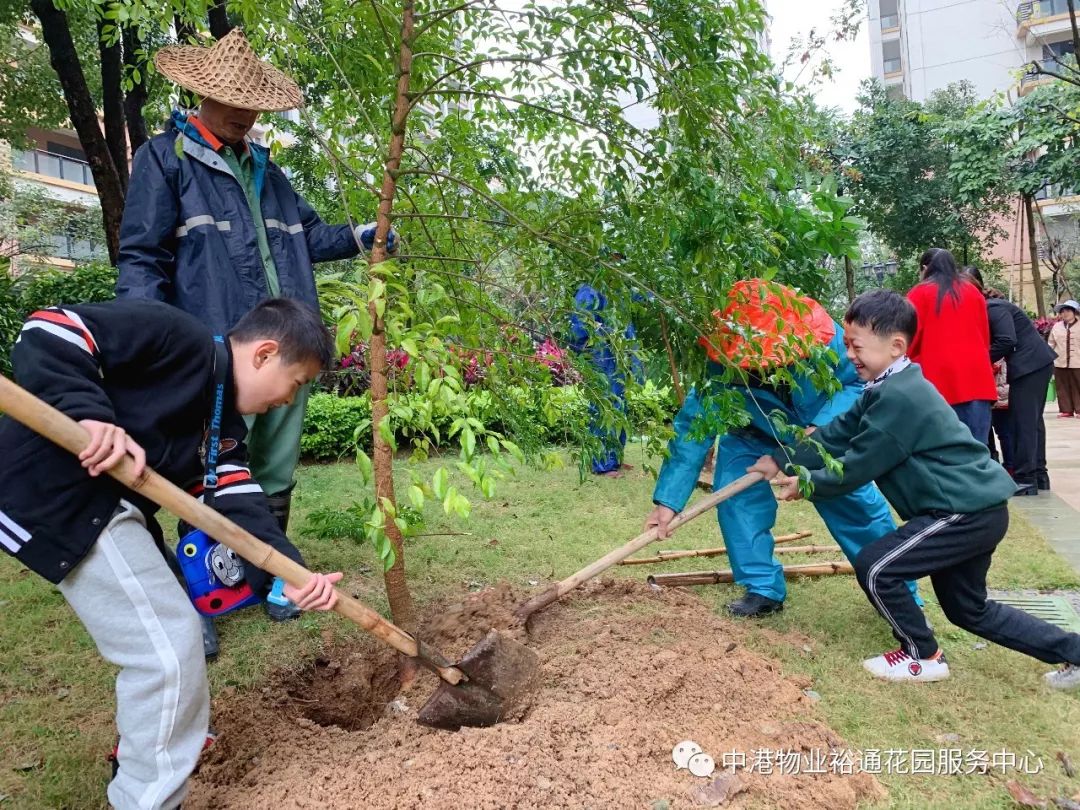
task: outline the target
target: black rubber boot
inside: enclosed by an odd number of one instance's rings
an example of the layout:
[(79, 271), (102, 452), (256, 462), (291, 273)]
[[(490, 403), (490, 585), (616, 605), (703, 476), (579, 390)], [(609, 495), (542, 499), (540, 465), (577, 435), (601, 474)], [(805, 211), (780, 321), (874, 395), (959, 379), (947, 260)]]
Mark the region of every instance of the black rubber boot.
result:
[(200, 615), (202, 634), (204, 649), (204, 656), (207, 661), (211, 661), (217, 658), (219, 651), (219, 641), (213, 618), (208, 616)]
[(292, 493), (296, 485), (295, 484), (282, 491), (267, 496), (268, 501), (271, 513), (278, 522), (283, 533), (287, 534), (291, 505)]
[[(295, 484), (287, 489), (267, 497), (271, 512), (278, 522), (283, 533), (287, 533), (291, 504), (292, 493)], [(302, 611), (291, 602), (285, 605), (278, 605), (266, 600), (263, 604), (268, 617), (275, 622), (282, 622), (294, 620), (300, 617)]]
[(746, 618), (756, 618), (783, 610), (783, 603), (758, 594), (748, 592), (743, 598), (727, 605), (728, 611), (734, 616)]

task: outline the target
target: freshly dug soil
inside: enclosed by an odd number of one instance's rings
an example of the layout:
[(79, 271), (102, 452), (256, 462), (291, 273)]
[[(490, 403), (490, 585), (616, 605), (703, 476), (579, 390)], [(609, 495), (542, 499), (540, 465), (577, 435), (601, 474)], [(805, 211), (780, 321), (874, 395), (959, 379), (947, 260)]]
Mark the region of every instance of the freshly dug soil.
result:
[[(849, 747), (816, 717), (812, 702), (802, 692), (808, 684), (782, 675), (776, 664), (742, 647), (740, 626), (717, 616), (691, 594), (675, 591), (652, 592), (638, 583), (604, 581), (534, 616), (527, 635), (517, 632), (539, 655), (544, 666), (541, 687), (523, 718), (490, 728), (445, 732), (418, 726), (414, 715), (437, 685), (426, 671), (406, 693), (398, 694), (393, 655), (369, 642), (329, 650), (304, 671), (280, 673), (264, 690), (219, 697), (213, 712), (220, 739), (204, 758), (184, 807), (199, 810), (322, 808), (645, 808), (717, 806), (803, 808), (854, 808), (859, 801), (881, 798), (885, 792), (871, 775), (791, 772), (723, 774), (720, 765), (724, 752), (761, 750), (824, 753)], [(461, 604), (434, 612), (423, 636), (451, 656), (461, 654), (490, 628), (505, 629), (521, 596), (502, 586), (471, 595)], [(671, 749), (686, 738), (695, 741), (718, 762), (712, 778), (698, 778), (673, 766)]]

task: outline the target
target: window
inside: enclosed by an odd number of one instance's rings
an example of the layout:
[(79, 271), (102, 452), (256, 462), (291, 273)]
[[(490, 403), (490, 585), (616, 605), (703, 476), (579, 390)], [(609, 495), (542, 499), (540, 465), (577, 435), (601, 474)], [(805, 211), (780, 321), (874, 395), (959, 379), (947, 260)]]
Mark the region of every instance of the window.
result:
[(883, 70), (886, 75), (902, 71), (902, 65), (899, 40), (893, 40), (882, 43)]
[(44, 237), (43, 242), (46, 248), (43, 252), (54, 258), (66, 259), (74, 261), (87, 261), (93, 259), (104, 259), (107, 255), (103, 244), (96, 241), (80, 237), (70, 232), (53, 234)]
[(880, 26), (881, 30), (887, 30), (899, 27), (900, 21), (898, 11), (898, 0), (881, 0), (879, 7), (880, 19)]
[(898, 83), (896, 84), (888, 85), (886, 88), (886, 96), (890, 99), (896, 101), (902, 100), (906, 98), (902, 84)]
[(1067, 0), (1038, 0), (1034, 4), (1032, 16), (1035, 18), (1045, 18), (1069, 13)]
[(1042, 47), (1043, 59), (1053, 61), (1054, 56), (1058, 59), (1064, 60), (1066, 56), (1072, 56), (1074, 53), (1074, 45), (1071, 39), (1059, 42), (1044, 44)]

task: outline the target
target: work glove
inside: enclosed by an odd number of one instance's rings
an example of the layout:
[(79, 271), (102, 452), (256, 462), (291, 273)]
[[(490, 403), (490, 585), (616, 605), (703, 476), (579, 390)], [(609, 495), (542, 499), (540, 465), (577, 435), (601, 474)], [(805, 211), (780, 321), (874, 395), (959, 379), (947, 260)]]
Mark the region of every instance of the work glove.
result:
[[(373, 249), (376, 230), (376, 223), (373, 222), (362, 225), (355, 226), (355, 235), (365, 252), (369, 253)], [(387, 234), (387, 252), (393, 255), (397, 249), (397, 236), (392, 227)]]

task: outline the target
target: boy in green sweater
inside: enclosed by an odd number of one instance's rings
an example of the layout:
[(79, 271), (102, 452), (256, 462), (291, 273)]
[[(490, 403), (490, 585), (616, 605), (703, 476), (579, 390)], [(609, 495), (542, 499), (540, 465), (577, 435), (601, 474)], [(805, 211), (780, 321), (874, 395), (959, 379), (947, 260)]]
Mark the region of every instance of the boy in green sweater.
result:
[[(877, 290), (858, 296), (845, 315), (845, 342), (849, 358), (866, 384), (864, 393), (849, 411), (817, 430), (812, 437), (844, 466), (840, 475), (823, 468), (819, 452), (809, 443), (760, 458), (751, 469), (773, 479), (789, 464), (809, 468), (814, 499), (839, 496), (873, 480), (906, 524), (865, 547), (853, 562), (859, 583), (876, 609), (890, 625), (901, 648), (864, 661), (864, 667), (876, 677), (891, 681), (935, 682), (949, 677), (949, 668), (932, 631), (904, 582), (929, 575), (942, 609), (951, 622), (975, 634), (1048, 663), (1065, 665), (1045, 677), (1052, 688), (1080, 687), (1080, 634), (1067, 632), (1022, 611), (987, 599), (985, 578), (994, 550), (1007, 531), (1009, 516), (1006, 503), (1017, 487), (1002, 467), (991, 460), (986, 445), (974, 439), (952, 409), (905, 354), (916, 331), (917, 316), (911, 304), (896, 292)], [(779, 500), (800, 499), (799, 477), (784, 476), (780, 482)]]

